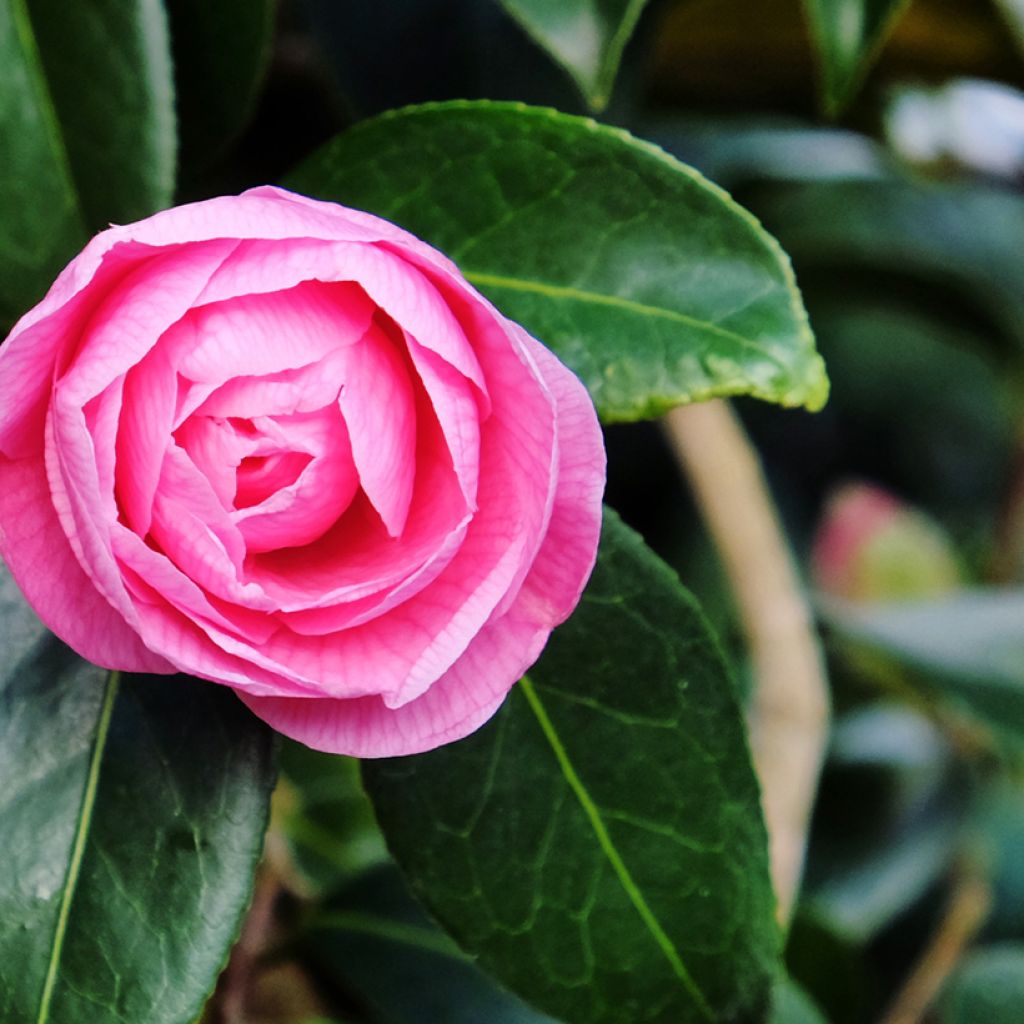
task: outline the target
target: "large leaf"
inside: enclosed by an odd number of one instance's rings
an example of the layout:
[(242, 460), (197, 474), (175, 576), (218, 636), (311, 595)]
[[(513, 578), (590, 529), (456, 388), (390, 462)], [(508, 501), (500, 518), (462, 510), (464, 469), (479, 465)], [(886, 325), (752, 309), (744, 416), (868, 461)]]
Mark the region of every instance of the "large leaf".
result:
[(364, 777), (392, 852), (427, 905), (464, 948), (519, 995), (560, 1019), (581, 1024), (755, 1020), (767, 1005), (779, 944), (767, 867), (766, 837), (734, 687), (703, 617), (671, 571), (614, 515), (608, 515), (596, 570), (576, 614), (554, 634), (541, 659), (491, 723), (466, 740), (417, 757), (364, 763)]
[(562, 0), (554, 5), (548, 0), (501, 0), (502, 5), (536, 42), (547, 51), (570, 74), (593, 109), (600, 110), (607, 106), (623, 51), (648, 0)]
[(182, 162), (201, 167), (211, 162), (243, 125), (253, 105), (267, 65), (273, 33), (275, 2), (271, 0), (166, 0), (174, 47), (175, 79), (181, 128)]
[(249, 900), (254, 869), (261, 850), (274, 771), (272, 735), (224, 688), (183, 678), (118, 677), (83, 662), (43, 630), (4, 572), (0, 589), (0, 648), (5, 654), (0, 680), (0, 863), (0, 1019), (6, 1024), (186, 1024), (195, 1018), (224, 961)]
[(62, 0), (0, 0), (0, 128), (4, 165), (0, 185), (0, 329), (40, 297), (54, 275), (93, 230), (145, 216), (170, 202), (174, 184), (175, 158), (174, 97), (165, 13), (159, 0), (92, 0), (88, 3), (67, 3)]
[(1011, 590), (966, 591), (937, 601), (859, 605), (831, 601), (823, 606), (825, 620), (839, 638), (853, 649), (878, 653), (904, 667), (935, 696), (955, 702), (958, 707), (986, 723), (990, 728), (1016, 744), (1024, 741), (1024, 598), (1024, 592)]
[(396, 1024), (555, 1024), (549, 1019), (497, 986), (425, 915), (408, 894), (396, 869), (392, 866), (366, 873), (323, 905), (311, 921), (301, 945), (325, 981), (371, 1009), (372, 1020)]
[(411, 108), (362, 123), (329, 144), (290, 176), (289, 187), (372, 211), (395, 221), (444, 250), (499, 307), (551, 347), (581, 376), (606, 421), (654, 416), (683, 402), (742, 392), (791, 405), (821, 406), (828, 386), (785, 255), (747, 212), (691, 169), (623, 132), (548, 110), (512, 104), (458, 102)]
[(827, 114), (836, 115), (849, 103), (861, 81), (900, 16), (909, 5), (909, 0), (804, 0), (819, 58), (822, 88), (822, 105)]

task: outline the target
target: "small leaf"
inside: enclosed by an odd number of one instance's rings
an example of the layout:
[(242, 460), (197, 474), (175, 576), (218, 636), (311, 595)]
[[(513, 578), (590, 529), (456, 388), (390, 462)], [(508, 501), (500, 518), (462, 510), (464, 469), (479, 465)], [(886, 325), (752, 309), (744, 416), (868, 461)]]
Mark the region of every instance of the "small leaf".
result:
[[(886, 274), (891, 284), (908, 279), (936, 290), (945, 301), (952, 296), (979, 311), (984, 333), (992, 334), (992, 323), (1020, 354), (1024, 349), (1024, 292), (1019, 285), (1024, 273), (1024, 250), (1019, 243), (1024, 231), (1024, 199), (1008, 190), (984, 186), (936, 186), (896, 179), (877, 181), (857, 181), (777, 186), (758, 208), (770, 228), (774, 229), (802, 275), (827, 275), (849, 290), (852, 269)], [(948, 304), (941, 314), (948, 319)]]
[[(968, 783), (940, 731), (930, 720), (899, 705), (883, 704), (859, 708), (841, 715), (835, 723), (807, 860), (802, 905), (848, 940), (863, 946), (925, 895), (956, 857)], [(848, 798), (850, 793), (871, 794), (854, 806)]]
[(223, 964), (249, 900), (256, 862), (261, 852), (274, 773), (272, 735), (224, 688), (184, 678), (119, 677), (85, 663), (46, 632), (22, 602), (6, 571), (0, 570), (0, 645), (6, 663), (0, 674), (0, 777), (5, 781), (0, 813), (0, 1017), (4, 1024), (187, 1024), (196, 1017)]
[(783, 977), (774, 985), (773, 1008), (768, 1024), (827, 1024), (823, 1015), (811, 998), (805, 993), (803, 989), (789, 978)]
[(1020, 50), (1024, 51), (1024, 0), (996, 0), (997, 7), (1001, 10), (1006, 21)]
[(991, 911), (985, 924), (984, 935), (991, 940), (1024, 938), (1024, 858), (1020, 855), (1024, 847), (1024, 789), (1018, 779), (1011, 776), (997, 779), (987, 785), (978, 802), (973, 821), (973, 843), (989, 873), (993, 892)]
[(828, 386), (786, 256), (750, 215), (693, 170), (623, 132), (548, 110), (515, 104), (454, 102), (410, 108), (363, 123), (333, 141), (290, 176), (288, 187), (387, 216), (448, 253), (471, 282), (551, 348), (581, 376), (605, 421), (651, 418), (680, 403), (731, 394), (747, 394), (788, 405), (821, 406)]
[(387, 866), (364, 875), (321, 907), (300, 945), (328, 983), (368, 1005), (377, 1019), (398, 1024), (555, 1024), (502, 989), (480, 971), (410, 898), (396, 869)]
[(393, 854), (430, 910), (480, 965), (528, 1001), (569, 1024), (619, 1024), (757, 1019), (767, 1008), (779, 944), (758, 795), (734, 688), (701, 613), (670, 570), (613, 514), (608, 514), (596, 571), (574, 616), (554, 634), (541, 659), (491, 723), (464, 741), (416, 757), (364, 763), (364, 778)]
[(274, 25), (275, 3), (271, 0), (166, 0), (174, 49), (175, 81), (181, 130), (182, 163), (202, 168), (212, 162), (243, 126), (254, 104), (269, 59)]
[(939, 698), (954, 702), (956, 706), (987, 724), (993, 731), (1017, 744), (1024, 740), (1024, 608), (1024, 592), (1005, 590), (964, 591), (940, 601), (859, 605), (831, 600), (821, 606), (826, 622), (846, 646), (879, 654), (908, 669), (919, 683)]
[(562, 0), (554, 5), (548, 0), (500, 0), (505, 9), (542, 48), (569, 73), (592, 109), (600, 111), (608, 104), (623, 51), (648, 0)]
[(804, 0), (820, 64), (822, 87), (822, 105), (827, 115), (836, 116), (849, 104), (865, 75), (901, 16), (909, 5), (909, 0)]
[(62, 0), (0, 0), (0, 136), (4, 141), (4, 172), (0, 180), (0, 322), (10, 323), (40, 297), (60, 267), (73, 256), (89, 234), (115, 222), (133, 221), (169, 204), (173, 193), (176, 155), (173, 82), (166, 19), (160, 0), (92, 0), (88, 3), (67, 3)]
[(325, 754), (289, 740), (281, 740), (281, 779), (275, 795), (275, 822), (280, 815), (279, 826), (291, 850), (294, 862), (306, 886), (315, 894), (336, 890), (355, 875), (387, 859), (387, 851), (359, 777), (359, 762), (352, 758)]
[(1024, 1003), (1024, 943), (1005, 943), (980, 949), (970, 954), (947, 985), (940, 1000), (938, 1018), (939, 1024), (1019, 1024)]

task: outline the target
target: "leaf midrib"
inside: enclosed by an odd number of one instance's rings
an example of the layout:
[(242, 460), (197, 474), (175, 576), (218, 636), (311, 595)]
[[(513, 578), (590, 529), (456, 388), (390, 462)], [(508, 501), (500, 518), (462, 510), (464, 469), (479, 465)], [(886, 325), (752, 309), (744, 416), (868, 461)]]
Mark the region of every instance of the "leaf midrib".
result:
[(50, 956), (36, 1020), (36, 1024), (46, 1024), (50, 1019), (50, 1011), (72, 905), (85, 852), (86, 843), (93, 815), (101, 765), (105, 751), (111, 719), (119, 688), (120, 676), (119, 672), (111, 672), (107, 680), (85, 784), (56, 926), (50, 950)]
[(491, 287), (535, 294), (547, 297), (615, 308), (644, 317), (663, 319), (701, 330), (745, 348), (752, 349), (779, 366), (785, 368), (783, 361), (769, 350), (755, 341), (720, 326), (711, 321), (659, 306), (653, 306), (619, 296), (593, 292), (569, 286), (558, 285), (527, 279), (468, 270), (463, 270), (463, 276), (471, 283), (484, 288)]
[(565, 779), (583, 809), (600, 847), (628, 897), (678, 979), (691, 997), (700, 1012), (711, 1022), (715, 1016), (703, 993), (684, 964), (678, 950), (654, 914), (614, 844), (598, 808), (576, 770), (531, 680), (525, 675), (519, 685), (553, 752)]

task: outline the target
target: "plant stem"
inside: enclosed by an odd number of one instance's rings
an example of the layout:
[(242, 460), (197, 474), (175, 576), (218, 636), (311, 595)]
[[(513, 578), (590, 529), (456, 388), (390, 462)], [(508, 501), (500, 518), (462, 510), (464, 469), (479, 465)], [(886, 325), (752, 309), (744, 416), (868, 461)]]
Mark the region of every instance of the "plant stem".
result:
[(987, 917), (991, 903), (991, 891), (987, 880), (975, 866), (966, 866), (960, 870), (945, 913), (918, 962), (879, 1024), (917, 1024), (923, 1017)]
[(210, 1024), (244, 1024), (247, 1017), (246, 1007), (256, 973), (258, 961), (268, 943), (268, 937), (273, 928), (275, 906), (282, 887), (276, 875), (265, 859), (258, 871), (251, 905), (243, 924), (239, 938), (219, 981), (204, 1018)]
[(731, 407), (721, 400), (677, 408), (666, 416), (665, 428), (680, 465), (689, 480), (728, 577), (749, 648), (755, 683), (749, 712), (752, 753), (761, 785), (779, 919), (788, 922), (799, 887), (809, 824), (827, 739), (829, 700), (822, 659), (809, 608), (754, 449)]

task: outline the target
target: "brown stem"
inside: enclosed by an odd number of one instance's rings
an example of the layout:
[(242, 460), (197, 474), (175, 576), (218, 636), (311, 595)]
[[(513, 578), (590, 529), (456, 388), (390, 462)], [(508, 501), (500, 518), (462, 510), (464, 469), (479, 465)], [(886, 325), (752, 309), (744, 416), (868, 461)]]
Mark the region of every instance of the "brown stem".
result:
[(945, 913), (931, 939), (905, 983), (882, 1018), (879, 1024), (919, 1024), (953, 970), (987, 918), (991, 903), (991, 891), (987, 880), (975, 866), (963, 868), (959, 873)]
[(829, 705), (824, 669), (811, 615), (756, 454), (731, 406), (721, 400), (677, 408), (668, 414), (665, 424), (669, 440), (691, 485), (726, 572), (737, 605), (751, 657), (755, 682), (750, 711), (750, 732), (753, 757), (760, 780), (780, 922), (789, 920), (799, 886), (809, 825), (828, 733)]
[(229, 961), (218, 982), (217, 988), (207, 1007), (203, 1024), (245, 1024), (247, 1017), (247, 998), (258, 970), (258, 963), (261, 955), (267, 947), (269, 936), (273, 929), (275, 906), (282, 889), (277, 875), (265, 860), (258, 872), (251, 906), (243, 924), (238, 941), (232, 951)]

